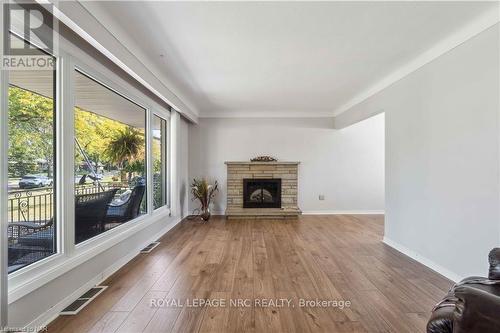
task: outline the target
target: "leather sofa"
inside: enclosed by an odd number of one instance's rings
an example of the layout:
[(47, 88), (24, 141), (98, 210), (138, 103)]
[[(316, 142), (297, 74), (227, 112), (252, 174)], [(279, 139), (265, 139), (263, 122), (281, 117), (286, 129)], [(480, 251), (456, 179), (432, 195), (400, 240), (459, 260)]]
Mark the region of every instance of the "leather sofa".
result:
[(489, 264), (490, 264), (488, 277), (469, 277), (461, 281), (452, 287), (443, 300), (436, 305), (433, 310), (427, 325), (427, 333), (500, 333), (500, 248), (494, 248), (489, 255)]

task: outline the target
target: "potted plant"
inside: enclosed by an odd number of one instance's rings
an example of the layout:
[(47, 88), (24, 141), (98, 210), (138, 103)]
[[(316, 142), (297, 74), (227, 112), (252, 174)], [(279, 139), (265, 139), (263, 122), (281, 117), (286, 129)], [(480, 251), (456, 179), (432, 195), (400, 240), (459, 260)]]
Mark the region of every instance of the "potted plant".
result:
[(215, 196), (218, 191), (218, 184), (216, 180), (213, 185), (208, 183), (206, 179), (193, 179), (191, 186), (191, 191), (193, 196), (192, 200), (199, 200), (200, 204), (200, 216), (204, 221), (208, 221), (211, 217), (210, 208), (210, 204), (212, 200)]

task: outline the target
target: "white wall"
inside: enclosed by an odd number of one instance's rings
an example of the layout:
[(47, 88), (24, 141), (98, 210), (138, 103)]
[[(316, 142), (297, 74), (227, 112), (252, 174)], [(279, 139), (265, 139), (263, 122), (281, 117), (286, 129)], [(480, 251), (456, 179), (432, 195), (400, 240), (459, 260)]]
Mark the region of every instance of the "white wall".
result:
[[(305, 212), (362, 211), (384, 211), (384, 116), (380, 115), (341, 130), (334, 130), (331, 118), (288, 119), (260, 118), (235, 119), (229, 118), (202, 118), (197, 125), (191, 125), (189, 141), (190, 141), (190, 177), (206, 177), (219, 180), (221, 191), (215, 202), (214, 211), (223, 213), (226, 205), (226, 170), (225, 161), (247, 161), (251, 158), (260, 155), (271, 155), (283, 161), (300, 161), (299, 170), (299, 207)], [(317, 199), (320, 194), (326, 195), (324, 202)], [(197, 206), (193, 202), (191, 209)]]
[(470, 275), (485, 275), (487, 271), (487, 253), (492, 247), (500, 245), (500, 237), (499, 120), (499, 28), (497, 24), (442, 56), (362, 103), (349, 111), (358, 114), (384, 110), (386, 117), (386, 214), (385, 235), (387, 242), (455, 280)]

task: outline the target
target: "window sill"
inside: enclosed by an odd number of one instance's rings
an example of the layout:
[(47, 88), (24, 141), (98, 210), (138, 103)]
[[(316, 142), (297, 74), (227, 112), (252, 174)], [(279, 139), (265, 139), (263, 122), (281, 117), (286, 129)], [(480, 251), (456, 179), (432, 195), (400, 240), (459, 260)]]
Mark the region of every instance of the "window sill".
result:
[(174, 221), (174, 218), (169, 218), (170, 210), (166, 207), (160, 211), (156, 211), (149, 215), (145, 215), (133, 220), (84, 242), (75, 247), (75, 251), (71, 255), (62, 253), (56, 254), (32, 264), (13, 273), (8, 276), (8, 281), (9, 289), (8, 300), (10, 304), (78, 266), (126, 239), (134, 234), (151, 225), (164, 219), (170, 223)]

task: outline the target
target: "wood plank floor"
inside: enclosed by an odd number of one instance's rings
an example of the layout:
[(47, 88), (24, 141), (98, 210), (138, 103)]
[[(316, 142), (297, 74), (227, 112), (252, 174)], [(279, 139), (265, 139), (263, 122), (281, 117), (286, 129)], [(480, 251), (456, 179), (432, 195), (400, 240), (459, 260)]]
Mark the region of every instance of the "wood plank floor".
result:
[[(302, 332), (423, 332), (432, 307), (445, 293), (451, 285), (450, 281), (382, 243), (383, 216), (338, 215), (334, 216), (303, 216), (296, 220), (228, 220), (216, 216), (206, 225), (194, 220), (185, 220), (162, 238), (160, 245), (149, 254), (140, 254), (105, 282), (110, 287), (76, 316), (61, 316), (49, 326), (48, 332)], [(230, 306), (231, 300), (244, 300), (285, 299), (291, 302), (291, 307)], [(335, 307), (300, 307), (300, 299), (348, 301), (352, 304), (342, 309)], [(221, 299), (227, 302), (225, 307), (188, 307), (186, 299)], [(185, 307), (166, 306), (158, 307), (151, 306), (152, 299), (170, 301), (178, 299)]]

